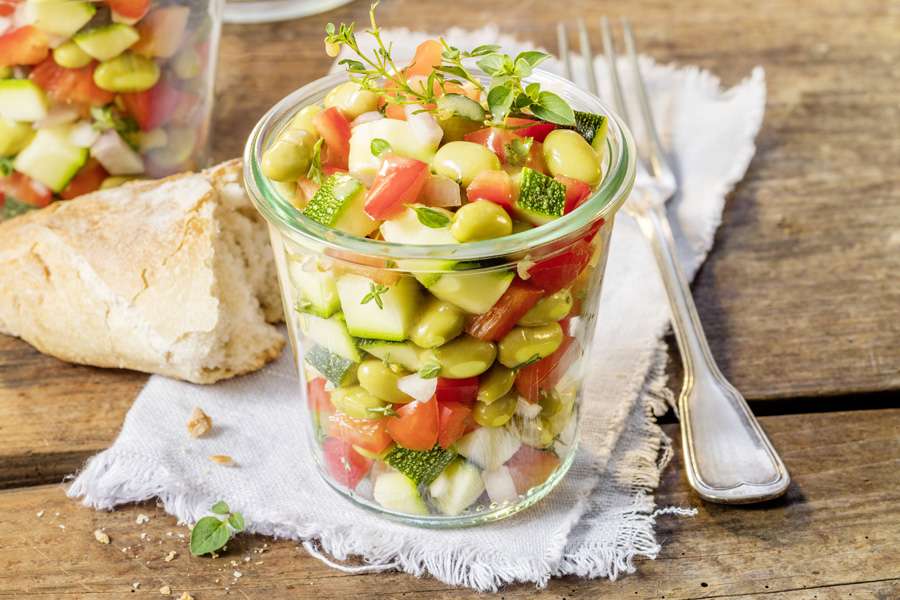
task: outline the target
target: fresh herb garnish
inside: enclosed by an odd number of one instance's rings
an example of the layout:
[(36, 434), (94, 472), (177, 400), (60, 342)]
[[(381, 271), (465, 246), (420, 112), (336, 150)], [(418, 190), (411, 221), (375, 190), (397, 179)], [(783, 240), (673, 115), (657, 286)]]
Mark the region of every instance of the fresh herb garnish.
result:
[(533, 142), (533, 137), (527, 137), (523, 138), (517, 137), (510, 142), (506, 144), (504, 148), (506, 157), (508, 164), (515, 166), (521, 166), (525, 165), (529, 157)]
[(373, 138), (370, 144), (370, 149), (373, 156), (377, 157), (386, 152), (389, 152), (391, 149), (391, 144), (387, 141), (381, 138)]
[(321, 164), (321, 157), (322, 147), (324, 139), (320, 138), (314, 143), (312, 151), (312, 155), (306, 177), (317, 184), (321, 185), (324, 179), (324, 175)]
[(124, 136), (134, 133), (140, 130), (139, 126), (135, 120), (128, 116), (122, 116), (112, 105), (103, 107), (91, 107), (90, 112), (91, 116), (94, 120), (93, 127), (98, 130), (103, 131), (112, 129)]
[(430, 379), (434, 378), (438, 376), (441, 370), (441, 365), (434, 363), (429, 363), (424, 365), (419, 369), (418, 374), (422, 379)]
[(381, 295), (389, 291), (387, 286), (380, 284), (370, 283), (370, 291), (361, 299), (360, 304), (366, 304), (373, 300), (380, 310), (384, 308), (382, 296)]
[(443, 228), (448, 226), (451, 222), (450, 217), (441, 212), (428, 207), (420, 206), (412, 206), (416, 213), (419, 222), (429, 228)]
[(13, 162), (11, 158), (5, 157), (0, 157), (0, 176), (7, 176), (11, 174), (13, 170)]
[(225, 545), (233, 534), (242, 531), (245, 527), (244, 517), (238, 512), (232, 512), (224, 501), (218, 501), (210, 509), (213, 513), (222, 517), (210, 516), (203, 517), (196, 523), (191, 532), (190, 547), (191, 554), (195, 556), (214, 553)]

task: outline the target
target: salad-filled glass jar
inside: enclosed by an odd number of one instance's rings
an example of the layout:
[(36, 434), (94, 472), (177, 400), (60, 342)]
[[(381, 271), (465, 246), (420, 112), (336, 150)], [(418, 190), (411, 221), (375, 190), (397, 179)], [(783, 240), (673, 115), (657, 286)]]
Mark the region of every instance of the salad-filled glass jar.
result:
[[(430, 113), (413, 107), (370, 110), (345, 74), (331, 75), (304, 86), (277, 104), (254, 128), (245, 150), (245, 183), (252, 199), (269, 224), (287, 320), (301, 381), (298, 392), (307, 407), (310, 449), (326, 482), (357, 503), (404, 522), (435, 527), (471, 525), (510, 516), (544, 497), (561, 479), (573, 461), (578, 436), (580, 404), (612, 225), (634, 181), (634, 145), (626, 128), (596, 99), (560, 77), (536, 69), (527, 79), (555, 92), (590, 122), (593, 147), (575, 130), (521, 117), (510, 132), (477, 124), (485, 115), (473, 115), (471, 128), (458, 120), (477, 108), (451, 93), (460, 112), (443, 113), (437, 142), (427, 140), (429, 128), (417, 129), (417, 117)], [(282, 156), (285, 144), (313, 144), (299, 167)], [(582, 148), (593, 148), (596, 165), (578, 162)], [(322, 169), (320, 185), (303, 175), (310, 169)], [(553, 173), (561, 171), (591, 180), (590, 185)], [(518, 162), (507, 155), (522, 150)]]
[(0, 0), (0, 220), (98, 189), (116, 186), (132, 178), (157, 177), (205, 166), (223, 0)]

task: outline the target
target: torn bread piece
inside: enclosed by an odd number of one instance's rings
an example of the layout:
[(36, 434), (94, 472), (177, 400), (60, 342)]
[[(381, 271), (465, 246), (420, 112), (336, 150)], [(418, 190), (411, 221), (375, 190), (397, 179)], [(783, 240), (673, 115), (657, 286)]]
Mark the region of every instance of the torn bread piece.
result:
[(240, 161), (231, 161), (200, 173), (183, 174), (156, 181), (140, 181), (82, 196), (74, 201), (59, 202), (0, 224), (0, 332), (19, 337), (46, 353), (71, 362), (157, 373), (197, 383), (210, 383), (261, 368), (280, 354), (285, 341), (273, 324), (283, 317), (266, 225), (245, 196), (240, 183)]

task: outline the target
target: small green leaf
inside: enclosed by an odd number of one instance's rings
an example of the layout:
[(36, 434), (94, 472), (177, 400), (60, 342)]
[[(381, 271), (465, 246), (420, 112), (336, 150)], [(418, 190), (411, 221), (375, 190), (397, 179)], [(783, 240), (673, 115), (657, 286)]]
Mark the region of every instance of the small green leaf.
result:
[(387, 141), (381, 138), (373, 138), (370, 144), (370, 149), (372, 154), (377, 157), (391, 150), (391, 144)]
[(550, 57), (550, 55), (540, 51), (534, 50), (532, 51), (527, 51), (519, 53), (516, 57), (515, 62), (517, 63), (521, 60), (526, 62), (532, 68), (536, 66)]
[(224, 515), (229, 513), (230, 511), (229, 507), (226, 502), (220, 500), (213, 505), (210, 510), (215, 514)]
[(335, 27), (334, 23), (330, 22), (328, 23), (327, 23), (325, 28), (326, 34), (330, 36), (335, 34)]
[(487, 44), (481, 45), (465, 53), (466, 57), (477, 57), (489, 55), (497, 52), (502, 48), (498, 45), (494, 44)]
[(450, 223), (450, 217), (441, 212), (428, 207), (420, 206), (412, 206), (420, 223), (430, 228), (442, 228), (447, 227)]
[(243, 530), (245, 526), (245, 522), (242, 514), (238, 512), (233, 512), (228, 519), (228, 523), (237, 533)]
[(487, 101), (494, 121), (502, 121), (508, 114), (516, 95), (513, 89), (504, 85), (491, 87), (487, 97)]
[(533, 113), (538, 117), (544, 120), (561, 125), (575, 125), (575, 117), (574, 112), (567, 102), (557, 95), (548, 91), (540, 91), (538, 102), (531, 107)]
[(539, 83), (534, 82), (529, 84), (525, 87), (525, 95), (532, 100), (536, 102), (539, 97), (540, 87)]
[(190, 547), (191, 554), (195, 556), (212, 553), (221, 548), (226, 544), (231, 535), (225, 522), (215, 517), (209, 516), (201, 519), (197, 522), (191, 532)]
[(504, 57), (497, 54), (491, 54), (486, 56), (485, 56), (476, 62), (476, 65), (483, 71), (489, 75), (493, 76), (502, 73), (504, 66)]
[(13, 162), (11, 158), (5, 157), (0, 157), (0, 176), (7, 176), (11, 174), (13, 170)]
[(370, 291), (360, 300), (360, 304), (364, 305), (373, 300), (379, 309), (384, 309), (383, 300), (380, 296), (390, 290), (387, 286), (380, 284), (370, 283)]
[(441, 365), (433, 363), (429, 363), (424, 365), (419, 369), (418, 373), (419, 377), (425, 379), (429, 379), (436, 378), (439, 374), (441, 370)]
[(307, 174), (307, 178), (320, 185), (322, 184), (324, 178), (324, 174), (321, 167), (321, 150), (324, 140), (322, 137), (313, 144), (312, 156)]
[(360, 61), (352, 59), (343, 59), (337, 64), (344, 65), (347, 67), (348, 72), (353, 73), (365, 74), (367, 70), (364, 64)]
[(464, 68), (454, 65), (443, 65), (435, 67), (435, 71), (463, 78), (467, 78), (467, 73)]
[(528, 137), (524, 138), (516, 137), (504, 147), (507, 163), (513, 166), (523, 166), (528, 160), (533, 142), (533, 137)]

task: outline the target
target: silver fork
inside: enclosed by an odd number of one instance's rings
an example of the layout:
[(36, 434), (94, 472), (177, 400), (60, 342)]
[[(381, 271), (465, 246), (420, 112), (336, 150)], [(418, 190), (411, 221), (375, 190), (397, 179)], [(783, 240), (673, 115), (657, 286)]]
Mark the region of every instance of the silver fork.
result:
[[(707, 501), (732, 504), (760, 502), (777, 497), (785, 492), (790, 482), (787, 470), (742, 396), (723, 376), (711, 353), (686, 279), (678, 263), (675, 244), (664, 205), (677, 192), (678, 182), (658, 136), (637, 57), (633, 32), (624, 18), (622, 24), (626, 50), (636, 85), (638, 102), (645, 136), (638, 144), (637, 175), (639, 184), (624, 207), (634, 217), (650, 243), (660, 271), (670, 304), (673, 326), (680, 349), (684, 367), (684, 383), (678, 402), (686, 469), (690, 485)], [(603, 48), (608, 65), (615, 110), (625, 123), (629, 124), (629, 117), (619, 76), (612, 33), (608, 20), (604, 17), (601, 24)], [(582, 55), (586, 58), (587, 80), (591, 92), (599, 96), (589, 38), (584, 21), (579, 18), (577, 25)], [(560, 23), (557, 30), (560, 54), (568, 79), (573, 77), (566, 26)]]

